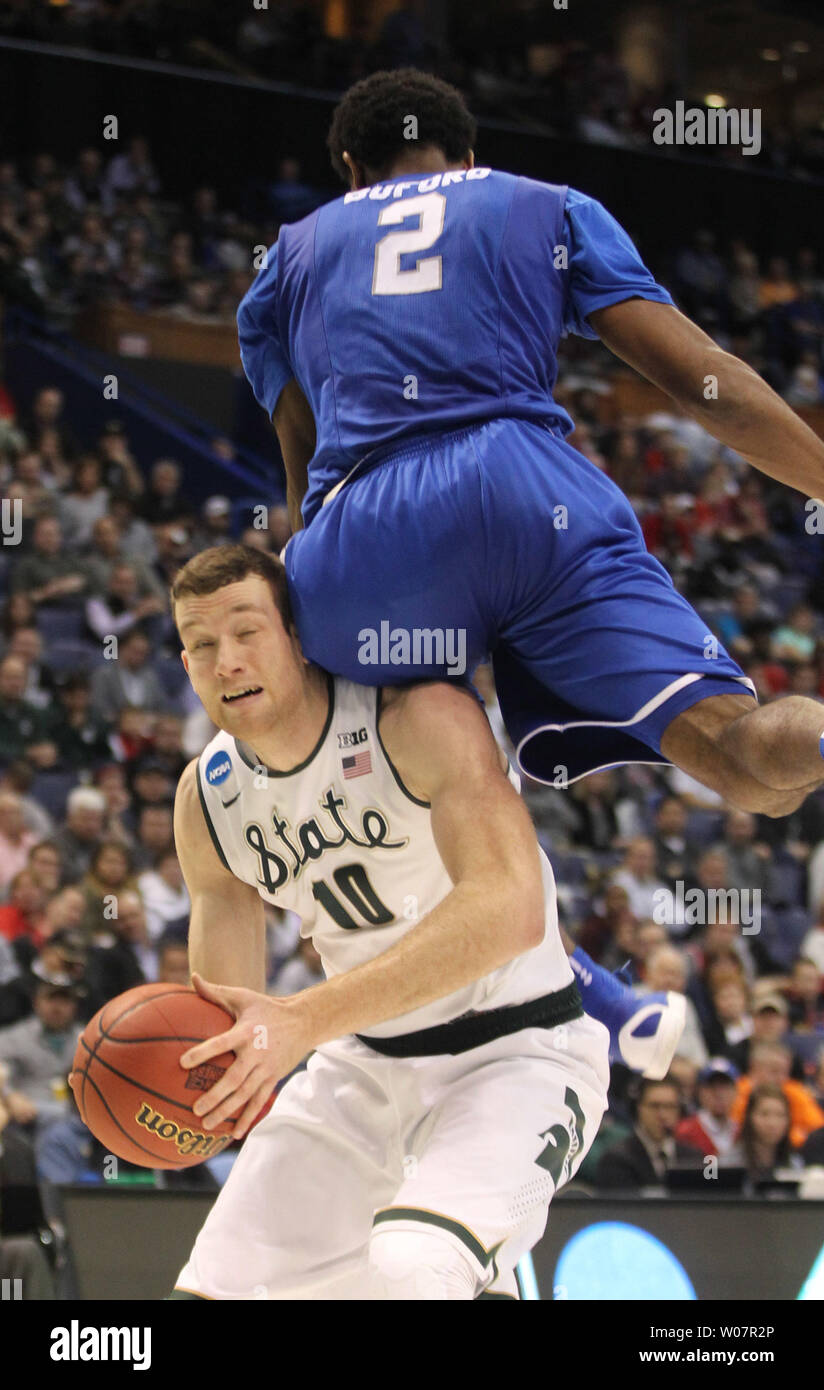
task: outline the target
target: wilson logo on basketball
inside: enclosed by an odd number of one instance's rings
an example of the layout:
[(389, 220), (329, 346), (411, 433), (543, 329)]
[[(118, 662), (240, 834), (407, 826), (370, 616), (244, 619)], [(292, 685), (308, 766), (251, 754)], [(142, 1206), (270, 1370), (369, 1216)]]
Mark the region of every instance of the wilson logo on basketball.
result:
[(231, 1141), (232, 1135), (215, 1136), (196, 1132), (179, 1126), (174, 1122), (165, 1118), (147, 1103), (143, 1103), (141, 1108), (135, 1115), (136, 1122), (160, 1138), (176, 1145), (182, 1155), (197, 1153), (203, 1156), (213, 1156), (222, 1151)]

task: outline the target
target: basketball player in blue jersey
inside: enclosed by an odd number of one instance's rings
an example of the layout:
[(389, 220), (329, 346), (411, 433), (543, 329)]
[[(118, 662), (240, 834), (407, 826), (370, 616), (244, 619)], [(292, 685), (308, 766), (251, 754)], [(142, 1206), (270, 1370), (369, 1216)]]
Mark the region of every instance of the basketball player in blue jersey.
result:
[(329, 139), (333, 162), (351, 191), (282, 231), (238, 312), (242, 364), (257, 397), (275, 423), (285, 461), (294, 534), (284, 554), (302, 649), (317, 664), (356, 681), (387, 685), (422, 677), (454, 678), (465, 661), (448, 663), (449, 650), (464, 652), (469, 672), (491, 651), (502, 712), (524, 772), (558, 786), (597, 769), (634, 761), (674, 763), (736, 806), (772, 816), (788, 815), (824, 778), (821, 704), (796, 695), (758, 707), (751, 684), (648, 552), (630, 504), (610, 479), (564, 441), (573, 423), (553, 398), (559, 341), (568, 333), (597, 338), (758, 469), (811, 497), (824, 496), (824, 445), (750, 367), (721, 349), (676, 309), (642, 263), (628, 236), (598, 202), (570, 188), (532, 181), (473, 164), (474, 123), (457, 91), (432, 77), (408, 70), (375, 74), (352, 88), (336, 108)]
[[(193, 1069), (232, 1049), (237, 1059), (192, 1106), (206, 1129), (237, 1113), (236, 1135), (243, 1136), (275, 1084), (313, 1050), (307, 1069), (288, 1080), (269, 1115), (253, 1128), (179, 1278), (174, 1297), (229, 1299), (470, 1299), (480, 1296), (517, 1297), (515, 1265), (542, 1234), (551, 1197), (576, 1171), (596, 1133), (606, 1103), (608, 1038), (602, 1024), (586, 1016), (558, 930), (553, 876), (480, 705), (464, 686), (436, 682), (383, 691), (330, 676), (304, 658), (292, 623), (283, 566), (275, 558), (243, 545), (201, 552), (178, 574), (171, 592), (189, 678), (219, 732), (181, 778), (175, 809), (175, 842), (191, 897), (190, 957), (197, 989), (235, 1014), (231, 1030), (185, 1052), (180, 1064)], [(327, 981), (287, 999), (265, 997), (265, 902), (293, 909), (322, 956)], [(678, 1037), (629, 1038), (631, 1064), (663, 1074)]]

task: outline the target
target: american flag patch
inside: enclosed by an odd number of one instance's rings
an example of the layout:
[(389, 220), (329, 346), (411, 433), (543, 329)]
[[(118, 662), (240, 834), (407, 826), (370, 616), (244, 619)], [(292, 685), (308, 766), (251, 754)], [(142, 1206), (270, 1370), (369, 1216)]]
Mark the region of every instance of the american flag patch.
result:
[(369, 749), (343, 758), (342, 760), (343, 778), (347, 779), (371, 773), (372, 769), (371, 760), (371, 754)]

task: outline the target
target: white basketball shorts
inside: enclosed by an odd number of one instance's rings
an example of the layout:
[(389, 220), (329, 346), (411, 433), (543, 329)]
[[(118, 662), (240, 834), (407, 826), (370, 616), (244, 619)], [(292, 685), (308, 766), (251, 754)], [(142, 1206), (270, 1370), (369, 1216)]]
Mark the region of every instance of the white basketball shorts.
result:
[(177, 1281), (175, 1295), (221, 1300), (357, 1300), (378, 1297), (369, 1274), (369, 1245), (378, 1231), (439, 1232), (468, 1263), (475, 1280), (475, 1295), (517, 1295), (514, 1267), (543, 1235), (552, 1194), (573, 1176), (594, 1139), (607, 1103), (609, 1034), (601, 1024), (586, 1016), (553, 1028), (527, 1028), (454, 1056), (389, 1059), (351, 1036), (320, 1047), (282, 1090), (268, 1116), (250, 1133)]

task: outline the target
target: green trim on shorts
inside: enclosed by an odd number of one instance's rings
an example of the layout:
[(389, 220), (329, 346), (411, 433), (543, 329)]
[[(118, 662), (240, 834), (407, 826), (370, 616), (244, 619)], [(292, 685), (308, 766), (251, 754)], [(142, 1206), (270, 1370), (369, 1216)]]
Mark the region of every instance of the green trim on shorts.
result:
[(409, 1220), (441, 1228), (457, 1236), (483, 1268), (487, 1267), (494, 1258), (501, 1244), (487, 1250), (473, 1233), (460, 1223), (439, 1213), (424, 1209), (401, 1207), (389, 1207), (379, 1211), (374, 1215), (373, 1226), (389, 1221)]
[(496, 1292), (490, 1292), (484, 1291), (479, 1294), (475, 1301), (488, 1300), (519, 1301), (517, 1296), (511, 1294)]
[(165, 1301), (189, 1300), (200, 1301), (212, 1301), (207, 1296), (188, 1290), (177, 1287), (176, 1286), (168, 1296), (167, 1294)]

